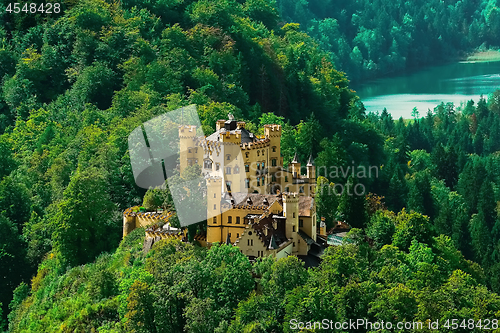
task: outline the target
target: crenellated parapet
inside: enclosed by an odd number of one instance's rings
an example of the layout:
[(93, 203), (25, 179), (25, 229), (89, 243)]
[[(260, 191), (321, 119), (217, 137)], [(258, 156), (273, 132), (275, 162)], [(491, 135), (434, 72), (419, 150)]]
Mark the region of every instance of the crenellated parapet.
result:
[(284, 192), (282, 196), (283, 196), (283, 201), (289, 203), (298, 203), (300, 198), (300, 196), (296, 193), (288, 193)]
[(281, 125), (270, 124), (268, 125), (264, 125), (264, 130), (266, 138), (267, 137), (281, 137), (282, 133), (282, 129)]
[(123, 214), (123, 237), (127, 236), (132, 231), (137, 228), (144, 227), (157, 223), (162, 223), (167, 224), (170, 218), (173, 214), (173, 212), (160, 213), (156, 212), (144, 212), (138, 211), (139, 207), (131, 207), (126, 209)]
[(192, 139), (196, 137), (197, 130), (196, 132), (197, 127), (193, 125), (181, 125), (183, 126), (179, 126), (179, 138), (183, 139), (187, 139), (191, 138)]
[(269, 138), (265, 138), (255, 142), (251, 142), (239, 144), (242, 150), (261, 149), (267, 147), (269, 147), (270, 143), (270, 139)]

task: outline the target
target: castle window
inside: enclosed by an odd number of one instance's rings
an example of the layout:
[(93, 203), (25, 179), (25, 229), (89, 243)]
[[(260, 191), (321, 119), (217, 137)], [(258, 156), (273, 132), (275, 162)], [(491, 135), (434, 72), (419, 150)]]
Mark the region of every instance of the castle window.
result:
[(257, 156), (260, 156), (260, 152), (261, 151), (257, 150)]
[(226, 181), (226, 188), (229, 193), (231, 190), (231, 181)]
[(272, 152), (276, 152), (276, 146), (273, 146), (272, 148)]
[(257, 178), (257, 186), (260, 186), (260, 178)]
[(226, 174), (230, 175), (231, 173), (231, 167), (226, 167)]
[(293, 247), (295, 247), (295, 242), (293, 242)]
[(295, 212), (293, 212), (293, 218), (297, 217), (296, 216)]
[(234, 168), (234, 174), (239, 174), (240, 172), (239, 167), (236, 165)]
[(285, 182), (288, 182), (288, 178), (289, 177), (285, 176)]
[(204, 160), (204, 168), (207, 169), (212, 169), (212, 161), (210, 160)]
[(266, 150), (262, 150), (262, 155), (264, 155), (265, 151)]
[(213, 218), (213, 223), (216, 224), (217, 222), (217, 218), (215, 215)]
[(214, 208), (212, 209), (216, 210), (216, 204), (214, 204)]
[(304, 186), (300, 186), (299, 191), (299, 193), (304, 193)]
[(216, 193), (214, 193), (214, 198), (216, 198)]
[(240, 224), (240, 218), (238, 215), (236, 218), (236, 224)]
[(303, 227), (303, 220), (301, 219), (299, 219), (299, 227)]
[(289, 187), (285, 187), (285, 192), (289, 192)]
[(191, 149), (193, 148), (189, 147), (188, 149), (188, 153), (192, 153)]
[(227, 154), (226, 156), (226, 160), (230, 161), (230, 154)]
[(274, 173), (272, 176), (272, 182), (276, 182), (277, 180), (276, 181), (276, 176)]
[(238, 232), (236, 237), (239, 238), (240, 236)]
[(277, 166), (277, 160), (276, 159), (272, 159), (272, 166)]
[(265, 179), (263, 175), (262, 178), (262, 185), (266, 184), (265, 183), (264, 179)]
[(292, 231), (292, 232), (296, 232), (296, 230), (295, 226), (293, 226)]
[(313, 226), (315, 226), (316, 217), (314, 215), (313, 220)]
[(250, 245), (253, 246), (253, 239), (250, 240)]
[(250, 231), (247, 233), (251, 236), (252, 235), (252, 231)]
[(246, 152), (245, 155), (246, 158), (249, 158), (249, 152)]
[(194, 148), (195, 152), (196, 153), (197, 153), (198, 147), (196, 147)]
[(216, 163), (216, 171), (219, 171), (220, 167), (220, 164), (218, 163)]
[(260, 163), (257, 162), (257, 170), (260, 170)]
[(245, 172), (249, 172), (249, 165), (247, 165), (249, 164), (245, 165)]
[(228, 216), (228, 223), (231, 224), (232, 224), (232, 216)]
[(262, 162), (262, 169), (266, 168), (265, 167), (265, 162)]
[(245, 179), (245, 188), (249, 188), (249, 184), (250, 180), (249, 179)]
[(250, 246), (250, 239), (247, 240), (247, 245)]

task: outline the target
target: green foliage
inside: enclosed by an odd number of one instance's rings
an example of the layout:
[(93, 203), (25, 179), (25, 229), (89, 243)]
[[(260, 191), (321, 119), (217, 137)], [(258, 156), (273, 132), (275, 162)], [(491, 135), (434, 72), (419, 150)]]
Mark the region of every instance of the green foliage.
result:
[[(485, 289), (485, 284), (498, 291), (499, 229), (498, 207), (500, 178), (498, 92), (489, 99), (467, 104), (463, 113), (452, 105), (441, 104), (422, 119), (394, 121), (386, 109), (381, 115), (366, 114), (363, 105), (348, 85), (347, 77), (335, 69), (345, 69), (351, 78), (358, 79), (428, 63), (476, 46), (480, 38), (496, 41), (496, 10), (490, 5), (434, 3), (416, 12), (412, 2), (371, 4), (357, 1), (340, 6), (330, 1), (180, 1), (145, 2), (127, 0), (112, 4), (100, 0), (65, 1), (60, 15), (0, 16), (5, 28), (0, 31), (0, 73), (3, 82), (0, 103), (0, 301), (11, 332), (51, 331), (240, 332), (288, 331), (289, 318), (305, 320), (363, 318), (393, 320), (400, 318), (415, 320), (498, 316), (499, 298)], [(374, 247), (366, 245), (363, 230), (354, 230), (355, 242), (327, 250), (320, 268), (306, 270), (297, 258), (259, 260), (254, 266), (234, 247), (215, 245), (209, 250), (173, 240), (158, 242), (145, 258), (142, 248), (144, 229), (136, 229), (119, 244), (123, 209), (143, 204), (148, 208), (173, 210), (172, 195), (188, 198), (190, 206), (202, 209), (203, 191), (197, 183), (176, 193), (139, 189), (135, 184), (126, 140), (131, 131), (155, 116), (192, 103), (197, 104), (203, 130), (207, 135), (215, 131), (215, 122), (231, 113), (239, 120), (247, 119), (247, 128), (257, 133), (263, 124), (276, 123), (283, 125), (281, 152), (286, 166), (296, 151), (303, 162), (312, 154), (318, 167), (319, 181), (325, 188), (358, 180), (330, 174), (330, 167), (380, 166), (380, 178), (362, 179), (367, 191), (385, 196), (387, 205), (397, 213), (370, 211), (369, 223), (365, 196), (316, 195), (319, 217), (325, 217), (330, 228), (341, 212), (354, 227), (362, 227)], [(198, 178), (201, 169), (194, 167), (168, 181), (179, 182)], [(458, 251), (484, 265), (488, 280), (479, 265), (466, 260)], [(434, 238), (433, 227), (439, 233), (450, 236)], [(179, 224), (176, 214), (170, 220), (175, 225)], [(318, 38), (312, 40), (301, 28)], [(190, 239), (198, 225), (189, 230)]]
[(430, 245), (433, 234), (433, 230), (428, 217), (427, 217), (416, 212), (412, 212), (408, 213), (406, 210), (402, 210), (396, 217), (396, 227), (393, 239), (393, 245), (398, 247), (402, 250), (408, 250), (413, 240)]
[(371, 238), (374, 242), (376, 247), (380, 249), (384, 246), (392, 243), (392, 238), (395, 232), (395, 217), (393, 213), (388, 211), (382, 211), (378, 210), (371, 218), (367, 227), (366, 232), (367, 236)]

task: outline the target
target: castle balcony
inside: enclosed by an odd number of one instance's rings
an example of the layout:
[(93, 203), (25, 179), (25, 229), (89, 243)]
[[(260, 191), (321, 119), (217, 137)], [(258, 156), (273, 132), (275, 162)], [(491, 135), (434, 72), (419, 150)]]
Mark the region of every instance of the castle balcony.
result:
[(309, 179), (307, 178), (293, 178), (292, 183), (293, 184), (307, 184), (309, 183)]

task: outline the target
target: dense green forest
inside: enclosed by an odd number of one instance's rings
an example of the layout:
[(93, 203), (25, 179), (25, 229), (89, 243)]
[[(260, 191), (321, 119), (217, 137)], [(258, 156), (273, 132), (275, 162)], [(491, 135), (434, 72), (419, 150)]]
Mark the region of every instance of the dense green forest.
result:
[(500, 38), (500, 6), (498, 0), (428, 0), (424, 1), (382, 0), (371, 1), (367, 0), (340, 1), (334, 0), (277, 0), (280, 12), (285, 22), (299, 22), (301, 29), (317, 40), (321, 47), (329, 52), (335, 68), (347, 73), (349, 79), (356, 81), (397, 72), (410, 68), (415, 68), (459, 58), (478, 48), (498, 47)]
[[(0, 328), (15, 332), (182, 332), (288, 332), (290, 319), (305, 321), (327, 318), (337, 321), (358, 318), (391, 321), (500, 318), (500, 196), (500, 98), (498, 93), (458, 110), (452, 105), (441, 105), (422, 119), (394, 121), (388, 113), (366, 114), (358, 97), (349, 89), (347, 77), (334, 68), (341, 65), (325, 51), (295, 23), (285, 23), (275, 2), (266, 0), (230, 1), (215, 0), (150, 2), (85, 0), (63, 2), (63, 11), (56, 16), (6, 13), (2, 8), (0, 63), (1, 90), (0, 116)], [(138, 229), (120, 243), (123, 209), (142, 203), (146, 191), (135, 186), (127, 149), (127, 137), (134, 128), (159, 114), (195, 103), (206, 134), (213, 132), (215, 121), (231, 113), (245, 122), (251, 131), (259, 133), (265, 123), (283, 124), (282, 153), (288, 163), (296, 150), (303, 161), (312, 153), (318, 167), (347, 166), (380, 166), (380, 176), (360, 179), (320, 172), (317, 208), (329, 225), (342, 216), (354, 227), (350, 234), (350, 244), (327, 250), (320, 267), (308, 270), (294, 257), (276, 261), (269, 258), (252, 263), (231, 246), (215, 246), (208, 250), (184, 243), (162, 241), (146, 255), (142, 251), (143, 229)], [(370, 196), (328, 195), (328, 188), (348, 182), (362, 182)], [(471, 328), (460, 328), (458, 332), (470, 332)], [(477, 39), (489, 43), (489, 36)]]

